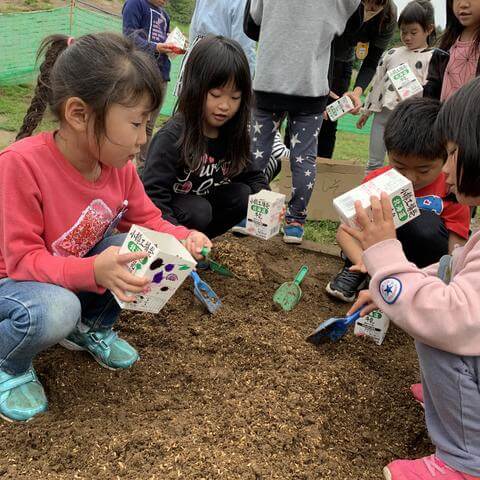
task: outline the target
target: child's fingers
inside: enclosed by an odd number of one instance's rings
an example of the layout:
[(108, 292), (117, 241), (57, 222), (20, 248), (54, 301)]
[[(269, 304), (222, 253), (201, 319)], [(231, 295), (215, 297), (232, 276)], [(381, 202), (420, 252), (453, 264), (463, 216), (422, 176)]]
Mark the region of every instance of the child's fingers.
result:
[(118, 275), (118, 280), (126, 284), (130, 287), (136, 287), (140, 288), (140, 291), (144, 289), (150, 282), (149, 278), (136, 276), (126, 270), (122, 269), (122, 270)]
[(340, 227), (343, 230), (348, 234), (357, 240), (361, 243), (363, 238), (363, 232), (356, 228), (354, 228), (344, 224), (341, 224)]
[(116, 287), (111, 290), (114, 295), (121, 301), (126, 302), (132, 302), (136, 300), (136, 299), (135, 295), (129, 295), (124, 291), (117, 287)]
[(371, 204), (372, 217), (373, 223), (378, 225), (379, 224), (384, 220), (383, 211), (382, 205), (379, 198), (375, 196), (372, 196), (370, 200)]
[(360, 226), (363, 229), (367, 228), (370, 224), (371, 222), (369, 217), (362, 205), (363, 204), (359, 201), (355, 201), (355, 206), (356, 216), (357, 222)]
[(144, 284), (140, 285), (131, 283), (122, 279), (119, 279), (115, 285), (123, 291), (128, 291), (128, 292), (140, 294), (141, 293), (146, 293), (145, 290), (149, 288), (148, 285), (150, 283), (147, 279), (147, 284)]
[(390, 199), (387, 193), (383, 192), (382, 191), (380, 200), (382, 208), (383, 214), (383, 219), (388, 222), (392, 222), (393, 224), (393, 220), (392, 207)]
[(122, 265), (148, 257), (148, 254), (145, 252), (133, 252), (131, 253), (119, 254), (117, 259), (118, 263), (122, 264)]

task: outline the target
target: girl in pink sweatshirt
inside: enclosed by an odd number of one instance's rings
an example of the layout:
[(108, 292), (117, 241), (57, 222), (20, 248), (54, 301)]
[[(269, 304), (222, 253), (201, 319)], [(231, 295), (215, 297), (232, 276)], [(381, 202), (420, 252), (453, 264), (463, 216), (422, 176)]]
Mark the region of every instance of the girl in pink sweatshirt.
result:
[[(387, 480), (471, 480), (480, 478), (480, 232), (473, 234), (464, 247), (457, 247), (451, 256), (444, 256), (439, 263), (421, 270), (407, 260), (395, 235), (390, 200), (383, 193), (381, 199), (372, 197), (372, 220), (357, 201), (357, 217), (362, 230), (343, 227), (359, 241), (364, 249), (363, 261), (372, 279), (369, 290), (361, 293), (351, 312), (365, 304), (362, 313), (372, 310), (375, 305), (382, 310), (399, 326), (415, 339), (421, 371), (426, 423), (430, 437), (436, 448), (435, 455), (415, 460), (396, 460), (383, 469)], [(472, 206), (480, 205), (480, 78), (476, 78), (456, 92), (443, 106), (436, 121), (436, 127), (446, 147), (448, 156), (444, 169), (447, 183), (461, 204)]]
[[(157, 79), (158, 73), (150, 58), (134, 48), (130, 41), (114, 34), (85, 35), (77, 40), (58, 35), (45, 39), (41, 50), (45, 55), (33, 100), (15, 143), (0, 153), (0, 415), (8, 420), (26, 421), (47, 409), (47, 399), (31, 363), (39, 352), (59, 342), (71, 349), (88, 351), (103, 366), (110, 369), (122, 369), (133, 365), (139, 357), (134, 348), (111, 331), (120, 310), (111, 292), (125, 302), (136, 300), (133, 295), (148, 290), (147, 280), (135, 276), (125, 269), (125, 264), (144, 257), (144, 253), (118, 254), (126, 234), (112, 235), (114, 229), (125, 233), (133, 223), (173, 235), (198, 259), (201, 248), (212, 245), (205, 235), (167, 222), (145, 193), (132, 161), (146, 141), (146, 124), (152, 111), (160, 104), (162, 95)], [(59, 130), (30, 136), (42, 117), (47, 104), (60, 121)]]

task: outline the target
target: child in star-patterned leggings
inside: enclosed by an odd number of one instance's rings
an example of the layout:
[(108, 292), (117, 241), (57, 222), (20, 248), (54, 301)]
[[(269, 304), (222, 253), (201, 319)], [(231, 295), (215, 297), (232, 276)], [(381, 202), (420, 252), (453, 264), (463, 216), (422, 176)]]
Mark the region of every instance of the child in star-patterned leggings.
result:
[[(292, 195), (288, 205), (286, 216), (286, 224), (291, 227), (292, 232), (288, 232), (288, 228), (284, 228), (284, 240), (288, 243), (301, 243), (303, 234), (303, 225), (306, 219), (307, 208), (314, 186), (316, 174), (316, 157), (317, 139), (322, 121), (322, 112), (308, 114), (296, 113), (289, 113), (291, 132), (290, 161), (292, 176)], [(254, 112), (251, 128), (252, 148), (252, 160), (258, 163), (260, 169), (264, 170), (271, 155), (274, 138), (285, 115), (285, 112), (272, 112), (256, 108)], [(302, 235), (295, 235), (300, 228)]]
[[(251, 131), (251, 152), (253, 165), (258, 169), (265, 171), (271, 154), (274, 137), (284, 117), (288, 115), (291, 132), (290, 162), (292, 174), (292, 195), (286, 214), (283, 239), (287, 243), (302, 243), (307, 207), (315, 184), (317, 141), (329, 90), (328, 74), (332, 39), (343, 32), (350, 17), (356, 12), (364, 13), (359, 0), (322, 0), (321, 6), (317, 0), (304, 0), (298, 3), (287, 0), (251, 0), (250, 15), (253, 22), (261, 27), (258, 41), (257, 62), (253, 87), (255, 95), (255, 108), (252, 116)], [(285, 34), (285, 26), (291, 26), (294, 37)]]

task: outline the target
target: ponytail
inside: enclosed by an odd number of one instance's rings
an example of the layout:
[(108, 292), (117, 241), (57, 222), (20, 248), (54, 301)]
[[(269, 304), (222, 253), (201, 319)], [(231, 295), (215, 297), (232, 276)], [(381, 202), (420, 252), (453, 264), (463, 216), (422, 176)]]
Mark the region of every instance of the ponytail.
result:
[(63, 51), (67, 48), (69, 37), (57, 34), (45, 38), (42, 42), (37, 55), (37, 63), (44, 53), (45, 58), (41, 65), (33, 98), (25, 116), (21, 127), (15, 139), (19, 140), (32, 135), (33, 131), (37, 128), (44, 115), (46, 108), (49, 103), (51, 90), (50, 75), (53, 67), (57, 59)]

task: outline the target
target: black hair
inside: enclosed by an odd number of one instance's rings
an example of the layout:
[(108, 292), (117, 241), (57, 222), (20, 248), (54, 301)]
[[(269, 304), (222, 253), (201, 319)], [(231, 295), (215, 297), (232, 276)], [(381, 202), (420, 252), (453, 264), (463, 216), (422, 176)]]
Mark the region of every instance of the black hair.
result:
[(162, 94), (158, 81), (159, 73), (158, 68), (149, 56), (135, 47), (132, 41), (114, 33), (99, 33), (82, 36), (72, 42), (65, 35), (53, 35), (44, 39), (40, 47), (37, 58), (45, 57), (41, 66), (34, 95), (16, 139), (20, 139), (31, 135), (40, 122), (48, 105), (57, 118), (62, 119), (62, 106), (69, 97), (78, 97), (92, 108), (95, 117), (94, 130), (98, 142), (105, 129), (105, 118), (109, 106), (115, 103), (132, 107), (146, 92), (150, 97), (150, 111), (155, 110), (161, 104)]
[(233, 117), (220, 128), (220, 134), (225, 140), (228, 147), (225, 160), (229, 166), (228, 175), (233, 176), (243, 171), (250, 161), (250, 138), (248, 126), (252, 97), (252, 89), (250, 71), (248, 61), (240, 44), (233, 40), (220, 36), (207, 36), (198, 42), (193, 48), (188, 58), (185, 68), (182, 86), (178, 100), (177, 109), (184, 119), (185, 126), (179, 141), (179, 145), (182, 151), (181, 160), (189, 169), (195, 171), (201, 166), (202, 158), (207, 148), (207, 141), (203, 132), (204, 108), (209, 90), (227, 85), (231, 81), (241, 93), (241, 103), (239, 109)]
[(449, 98), (442, 107), (435, 124), (437, 134), (444, 146), (450, 141), (457, 146), (457, 188), (458, 192), (468, 196), (480, 196), (480, 117), (478, 113), (478, 106), (480, 102), (480, 78), (477, 77), (462, 87)]
[(435, 43), (436, 38), (434, 10), (432, 3), (428, 0), (413, 0), (407, 4), (399, 16), (398, 23), (399, 29), (404, 25), (417, 23), (426, 31), (432, 27), (432, 31), (427, 38), (428, 45), (431, 46)]
[(436, 119), (440, 110), (441, 104), (438, 100), (420, 97), (413, 97), (402, 102), (394, 109), (386, 123), (384, 134), (385, 145), (388, 153), (394, 153), (406, 157), (417, 157), (426, 160), (434, 161), (441, 158), (445, 161), (446, 155), (446, 151), (442, 143), (436, 133), (434, 126)]
[(396, 19), (396, 9), (393, 3), (393, 0), (373, 0), (373, 2), (376, 6), (383, 7), (382, 13), (380, 11), (381, 18), (379, 26), (381, 31), (388, 29), (388, 26), (393, 23)]
[[(453, 4), (454, 0), (446, 0), (446, 12), (447, 20), (445, 29), (439, 40), (439, 48), (447, 52), (450, 51), (449, 50), (459, 37), (464, 29), (460, 22), (455, 15), (453, 9)], [(475, 33), (474, 44), (474, 49), (477, 50), (480, 48), (480, 25)]]

